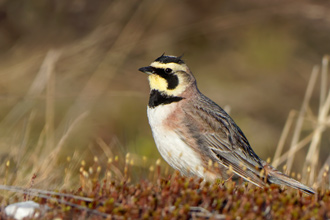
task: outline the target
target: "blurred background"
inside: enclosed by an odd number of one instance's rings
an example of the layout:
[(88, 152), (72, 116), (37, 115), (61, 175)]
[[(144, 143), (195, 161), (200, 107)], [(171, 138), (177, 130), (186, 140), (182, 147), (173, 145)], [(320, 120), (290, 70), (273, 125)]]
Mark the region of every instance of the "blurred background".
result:
[[(69, 170), (79, 172), (79, 167), (96, 161), (106, 166), (107, 160), (119, 157), (118, 167), (129, 151), (134, 166), (141, 170), (146, 169), (160, 157), (153, 140), (146, 116), (149, 88), (146, 75), (137, 71), (138, 67), (146, 66), (163, 53), (170, 55), (181, 55), (196, 77), (199, 88), (204, 94), (229, 111), (232, 117), (244, 132), (253, 148), (262, 159), (272, 158), (290, 110), (300, 110), (313, 66), (321, 64), (322, 57), (330, 52), (330, 2), (325, 0), (311, 1), (304, 0), (296, 1), (271, 1), (251, 0), (217, 1), (131, 0), (127, 1), (89, 0), (51, 0), (47, 1), (39, 0), (26, 1), (12, 0), (0, 0), (0, 7), (0, 152), (1, 178), (5, 184), (29, 185), (32, 174), (36, 174), (35, 181), (41, 185), (54, 182), (55, 177), (63, 176), (70, 182)], [(297, 152), (293, 170), (300, 172), (308, 149), (303, 149)], [(320, 165), (328, 158), (330, 138), (322, 138)], [(310, 110), (316, 114), (319, 103), (319, 96), (317, 88), (312, 96)], [(63, 185), (66, 180), (57, 180), (56, 184)], [(143, 172), (138, 171), (135, 175), (140, 179)]]

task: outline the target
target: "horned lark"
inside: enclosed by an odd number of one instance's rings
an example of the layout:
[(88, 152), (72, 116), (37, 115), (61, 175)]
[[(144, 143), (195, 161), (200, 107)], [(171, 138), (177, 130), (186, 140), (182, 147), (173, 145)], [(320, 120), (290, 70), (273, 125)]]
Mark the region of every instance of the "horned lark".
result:
[(309, 194), (315, 194), (312, 189), (289, 177), (272, 167), (258, 157), (251, 147), (246, 137), (230, 116), (219, 106), (199, 91), (194, 77), (188, 67), (180, 57), (162, 55), (149, 65), (138, 70), (147, 74), (151, 90), (147, 111), (148, 119), (157, 148), (164, 159), (174, 168), (180, 171), (183, 175), (190, 176), (196, 176), (211, 181), (217, 178), (225, 179), (230, 178), (231, 173), (235, 174), (256, 185), (262, 187), (269, 183), (289, 186), (303, 191)]

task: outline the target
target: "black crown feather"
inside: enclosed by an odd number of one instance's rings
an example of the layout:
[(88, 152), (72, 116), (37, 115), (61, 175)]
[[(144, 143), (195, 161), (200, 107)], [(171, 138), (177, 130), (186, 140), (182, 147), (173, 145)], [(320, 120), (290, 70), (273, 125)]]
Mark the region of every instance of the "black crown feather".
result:
[(184, 64), (184, 61), (180, 58), (182, 58), (182, 56), (178, 57), (172, 56), (167, 56), (163, 54), (160, 57), (155, 60), (156, 61), (162, 63), (171, 63)]

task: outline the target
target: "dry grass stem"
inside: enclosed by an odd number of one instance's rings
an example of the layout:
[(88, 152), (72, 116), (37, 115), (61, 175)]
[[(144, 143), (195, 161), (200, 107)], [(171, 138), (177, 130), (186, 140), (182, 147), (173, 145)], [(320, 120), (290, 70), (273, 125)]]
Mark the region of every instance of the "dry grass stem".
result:
[[(21, 102), (17, 104), (13, 108), (0, 123), (0, 127), (4, 127), (9, 128), (13, 127), (17, 122), (20, 119), (28, 112), (34, 107), (35, 101), (44, 91), (46, 87), (54, 67), (60, 55), (60, 51), (50, 50), (47, 54), (42, 64), (38, 73), (29, 89), (27, 93)], [(10, 132), (10, 128), (5, 131)]]
[(33, 169), (38, 173), (39, 173), (38, 177), (38, 181), (42, 181), (50, 178), (49, 173), (50, 175), (56, 166), (57, 159), (59, 155), (59, 153), (68, 137), (69, 137), (72, 131), (78, 126), (81, 121), (87, 117), (88, 113), (89, 112), (84, 112), (75, 119), (69, 127), (66, 132), (60, 139), (58, 143), (54, 149), (42, 160), (37, 164), (40, 164)]
[[(323, 101), (322, 105), (320, 104), (319, 115), (318, 113), (317, 123), (312, 141), (311, 142), (306, 158), (306, 161), (304, 167), (304, 172), (308, 166), (312, 167), (309, 174), (305, 172), (303, 174), (303, 180), (309, 179), (310, 183), (314, 183), (316, 175), (317, 164), (319, 157), (319, 150), (322, 134), (326, 128), (326, 122), (329, 116), (328, 117), (330, 106), (330, 91), (329, 91), (325, 101), (322, 100), (324, 95), (326, 91), (322, 91), (323, 88), (323, 90), (327, 89), (326, 83), (325, 86), (323, 82), (324, 81), (321, 81), (321, 87), (320, 102)], [(326, 56), (323, 60), (322, 69), (321, 68), (322, 75), (327, 75), (328, 62)], [(324, 80), (326, 79), (326, 76), (323, 76), (321, 80)]]
[[(297, 143), (298, 144), (292, 147), (293, 151), (290, 151), (290, 150), (284, 153), (279, 157), (275, 160), (272, 162), (274, 163), (278, 166), (286, 161), (287, 161), (291, 154), (294, 154), (301, 149), (306, 146), (310, 143), (314, 136), (315, 131), (308, 135)], [(288, 173), (287, 169), (287, 165), (283, 165), (286, 167), (286, 170)]]
[(90, 202), (94, 201), (93, 199), (89, 198), (66, 193), (62, 193), (46, 190), (37, 189), (31, 188), (28, 189), (20, 187), (14, 186), (0, 185), (0, 190), (6, 190), (10, 191), (15, 192), (26, 194), (30, 194), (34, 196), (45, 195), (51, 195), (48, 197), (51, 198), (50, 196), (58, 196), (70, 198), (88, 202)]
[(288, 118), (286, 122), (283, 130), (278, 144), (276, 149), (272, 164), (272, 166), (277, 167), (279, 164), (280, 166), (280, 157), (282, 153), (283, 149), (292, 125), (293, 123), (294, 118), (296, 115), (296, 111), (292, 110), (291, 110), (289, 114)]
[(309, 82), (307, 88), (303, 102), (302, 106), (299, 112), (298, 117), (294, 131), (287, 160), (286, 166), (287, 168), (287, 172), (290, 174), (293, 163), (295, 155), (294, 154), (296, 151), (295, 146), (297, 148), (300, 137), (301, 132), (305, 117), (305, 114), (314, 88), (319, 71), (319, 69), (317, 66), (313, 68)]

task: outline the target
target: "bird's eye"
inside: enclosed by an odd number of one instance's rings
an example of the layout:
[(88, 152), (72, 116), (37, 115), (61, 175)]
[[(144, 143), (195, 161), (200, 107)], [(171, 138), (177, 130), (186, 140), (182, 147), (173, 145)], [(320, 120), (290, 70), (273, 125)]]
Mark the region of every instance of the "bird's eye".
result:
[(165, 74), (166, 73), (168, 74), (172, 72), (172, 69), (170, 68), (166, 68), (165, 70)]

